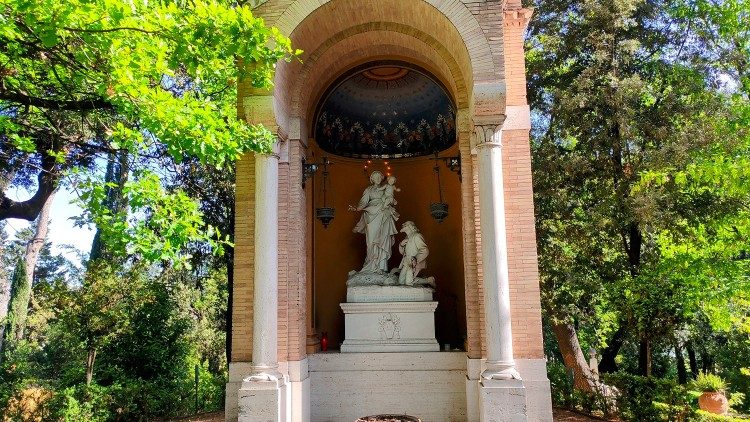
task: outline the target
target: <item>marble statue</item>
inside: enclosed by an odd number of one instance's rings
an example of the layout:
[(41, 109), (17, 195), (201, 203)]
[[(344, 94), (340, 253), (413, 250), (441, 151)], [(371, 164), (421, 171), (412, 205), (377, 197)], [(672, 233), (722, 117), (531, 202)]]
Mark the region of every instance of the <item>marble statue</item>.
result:
[(371, 184), (365, 189), (357, 206), (349, 206), (349, 211), (362, 211), (361, 218), (353, 229), (354, 233), (365, 233), (366, 251), (366, 258), (361, 273), (387, 274), (388, 270), (387, 266), (388, 260), (391, 256), (391, 251), (395, 242), (394, 237), (397, 232), (395, 223), (399, 216), (396, 212), (394, 206), (396, 202), (393, 193), (396, 188), (391, 184), (382, 187), (384, 176), (380, 171), (373, 171), (369, 179)]
[(386, 183), (383, 183), (384, 175), (379, 171), (373, 171), (370, 176), (370, 185), (365, 189), (357, 206), (349, 206), (349, 211), (361, 211), (362, 215), (352, 232), (365, 234), (366, 254), (364, 265), (360, 271), (353, 270), (348, 273), (347, 287), (381, 286), (406, 287), (414, 288), (419, 287), (434, 288), (434, 277), (425, 278), (416, 277), (425, 266), (428, 249), (422, 236), (414, 223), (409, 221), (403, 224), (401, 232), (406, 234), (406, 238), (400, 243), (399, 250), (403, 256), (401, 265), (389, 272), (387, 265), (392, 253), (397, 231), (395, 222), (400, 218), (394, 206), (397, 204), (395, 193), (401, 191), (396, 185), (396, 176), (389, 176)]
[(399, 243), (399, 250), (403, 257), (398, 269), (400, 285), (413, 286), (418, 280), (417, 275), (426, 265), (426, 259), (429, 253), (427, 246), (423, 237), (416, 226), (412, 221), (406, 221), (402, 226), (400, 232), (405, 233), (406, 238)]
[[(393, 206), (397, 205), (397, 201), (395, 199), (395, 192), (399, 192), (402, 190), (395, 186), (396, 181), (396, 177), (391, 175), (387, 179), (387, 184), (383, 186), (384, 194), (384, 201), (383, 199), (384, 204), (389, 204), (393, 209)], [(398, 220), (398, 216), (396, 213), (395, 220)]]

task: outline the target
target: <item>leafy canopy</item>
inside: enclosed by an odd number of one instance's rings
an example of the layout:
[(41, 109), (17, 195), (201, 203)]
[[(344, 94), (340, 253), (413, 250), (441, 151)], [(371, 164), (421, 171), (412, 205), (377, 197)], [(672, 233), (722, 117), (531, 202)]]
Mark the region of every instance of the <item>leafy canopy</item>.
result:
[[(75, 180), (90, 221), (101, 227), (109, 222), (107, 242), (116, 244), (121, 252), (139, 250), (149, 257), (156, 257), (155, 248), (167, 249), (162, 258), (172, 259), (186, 242), (207, 240), (212, 234), (203, 224), (198, 207), (185, 194), (161, 189), (164, 170), (189, 158), (217, 168), (226, 168), (247, 151), (269, 152), (274, 135), (260, 125), (249, 125), (237, 117), (237, 85), (243, 82), (262, 89), (270, 87), (276, 62), (299, 54), (276, 28), (266, 28), (262, 20), (254, 17), (248, 7), (221, 0), (167, 1), (85, 0), (0, 0), (0, 188), (21, 185), (34, 193), (28, 201), (16, 201), (0, 194), (0, 218), (35, 218), (44, 201), (72, 169), (77, 169)], [(95, 166), (115, 154), (126, 157), (127, 198), (135, 208), (129, 215), (115, 215), (95, 201), (105, 187)], [(150, 251), (140, 246), (154, 244)]]

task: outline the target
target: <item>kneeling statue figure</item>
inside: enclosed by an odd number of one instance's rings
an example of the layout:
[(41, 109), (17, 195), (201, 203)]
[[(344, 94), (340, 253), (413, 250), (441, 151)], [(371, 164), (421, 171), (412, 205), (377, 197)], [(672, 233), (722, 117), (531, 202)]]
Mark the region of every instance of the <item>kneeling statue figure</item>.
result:
[(405, 233), (406, 238), (399, 243), (399, 251), (403, 257), (399, 267), (391, 272), (399, 272), (399, 280), (398, 284), (402, 285), (411, 286), (426, 284), (434, 287), (434, 278), (421, 279), (417, 277), (420, 271), (426, 267), (426, 259), (429, 253), (429, 250), (422, 235), (416, 226), (412, 221), (406, 221), (402, 226), (400, 232)]

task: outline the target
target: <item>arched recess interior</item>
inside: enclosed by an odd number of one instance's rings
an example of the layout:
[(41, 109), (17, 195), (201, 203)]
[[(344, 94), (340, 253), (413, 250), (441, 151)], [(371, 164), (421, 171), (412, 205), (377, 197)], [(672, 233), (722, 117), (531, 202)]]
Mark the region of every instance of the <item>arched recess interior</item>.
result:
[[(276, 73), (274, 95), (274, 112), (281, 131), (305, 143), (312, 134), (312, 115), (321, 95), (338, 76), (350, 69), (369, 61), (385, 59), (402, 60), (426, 69), (447, 88), (457, 107), (459, 115), (468, 116), (472, 102), (472, 89), (474, 82), (498, 77), (488, 43), (478, 24), (462, 3), (455, 1), (411, 1), (385, 0), (377, 2), (356, 2), (341, 0), (326, 2), (300, 0), (287, 7), (277, 20), (268, 21), (290, 36), (294, 46), (304, 51), (300, 59), (280, 64)], [(472, 132), (469, 119), (458, 120), (459, 143), (465, 147), (469, 144), (468, 134)], [(454, 219), (461, 215), (460, 191), (456, 190), (458, 197), (452, 205)], [(452, 237), (460, 244), (462, 235), (460, 229)], [(336, 224), (346, 224), (340, 218)], [(458, 155), (458, 147), (451, 153)]]

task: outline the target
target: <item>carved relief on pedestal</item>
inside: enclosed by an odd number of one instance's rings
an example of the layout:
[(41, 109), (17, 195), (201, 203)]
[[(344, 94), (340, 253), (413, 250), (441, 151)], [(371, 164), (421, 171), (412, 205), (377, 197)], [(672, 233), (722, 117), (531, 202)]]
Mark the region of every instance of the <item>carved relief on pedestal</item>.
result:
[(382, 315), (379, 321), (379, 331), (381, 335), (381, 339), (389, 340), (396, 339), (400, 339), (400, 335), (401, 325), (400, 318), (392, 313), (388, 313)]

